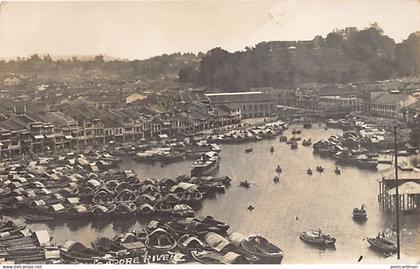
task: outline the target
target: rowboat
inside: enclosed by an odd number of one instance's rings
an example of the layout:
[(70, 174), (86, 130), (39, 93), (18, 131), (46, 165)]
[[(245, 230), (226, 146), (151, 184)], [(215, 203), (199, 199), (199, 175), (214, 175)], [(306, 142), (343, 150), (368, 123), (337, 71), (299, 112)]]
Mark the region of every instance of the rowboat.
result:
[(367, 238), (367, 240), (371, 247), (376, 250), (386, 253), (393, 253), (397, 252), (397, 248), (394, 243), (391, 242), (385, 239), (380, 237), (375, 237), (377, 238)]
[(335, 238), (325, 234), (320, 231), (322, 230), (308, 230), (310, 231), (301, 232), (299, 236), (301, 240), (305, 241), (307, 243), (324, 247), (333, 247), (336, 241), (336, 239)]
[(240, 246), (248, 253), (252, 254), (258, 258), (258, 263), (276, 264), (280, 264), (282, 260), (283, 256), (282, 250), (268, 241), (268, 240), (261, 236), (253, 235), (245, 239), (240, 242)]
[(23, 217), (29, 222), (42, 222), (54, 220), (54, 217), (46, 215), (27, 215)]

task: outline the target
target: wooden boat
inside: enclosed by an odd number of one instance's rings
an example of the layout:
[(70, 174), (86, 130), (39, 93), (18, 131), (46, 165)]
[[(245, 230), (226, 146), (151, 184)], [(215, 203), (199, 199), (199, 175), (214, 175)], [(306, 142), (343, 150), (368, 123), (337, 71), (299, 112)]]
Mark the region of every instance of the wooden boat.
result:
[(358, 208), (354, 208), (352, 213), (353, 219), (358, 220), (366, 220), (367, 218), (367, 212), (364, 207), (364, 205), (362, 205), (360, 209)]
[(0, 198), (4, 198), (9, 196), (11, 192), (11, 189), (7, 187), (3, 189), (0, 189)]
[(316, 170), (320, 173), (324, 172), (324, 168), (321, 166), (317, 166)]
[(304, 146), (308, 146), (312, 145), (312, 143), (311, 139), (307, 139), (309, 140), (303, 140), (302, 145)]
[(292, 134), (301, 134), (301, 130), (297, 129), (293, 129), (292, 132)]
[(189, 218), (188, 218), (176, 221), (168, 222), (166, 226), (169, 232), (170, 231), (174, 236), (178, 236), (186, 234), (196, 236), (201, 238), (201, 237), (205, 235), (208, 231), (207, 227), (204, 225), (199, 221), (195, 219)]
[(274, 153), (274, 147), (272, 146), (270, 150), (271, 153)]
[(194, 216), (194, 211), (189, 205), (183, 204), (178, 204), (174, 206), (172, 210), (172, 215), (176, 217), (190, 217)]
[(204, 176), (209, 175), (215, 171), (219, 166), (219, 157), (217, 153), (215, 152), (208, 152), (206, 153), (201, 155), (198, 160), (196, 160), (193, 164), (191, 172), (191, 176)]
[(218, 233), (219, 234), (226, 234), (227, 230), (231, 227), (229, 225), (221, 221), (217, 220), (210, 216), (207, 216), (203, 218), (198, 218), (198, 219), (202, 225), (203, 225), (208, 228), (206, 229), (209, 231), (213, 231)]
[(163, 201), (159, 201), (154, 205), (155, 211), (156, 213), (160, 214), (165, 215), (169, 214), (172, 210), (173, 207), (172, 206), (168, 204)]
[(197, 191), (188, 191), (184, 192), (181, 196), (181, 201), (188, 204), (195, 204), (200, 202), (203, 198), (203, 197), (202, 193), (196, 190)]
[(282, 142), (287, 142), (287, 140), (288, 140), (286, 136), (282, 135), (281, 137), (280, 135), (279, 141)]
[(185, 255), (189, 255), (191, 251), (196, 250), (210, 250), (210, 248), (204, 244), (201, 240), (194, 236), (189, 235), (187, 234), (183, 234), (177, 241), (177, 245), (183, 254), (184, 253)]
[(152, 205), (148, 204), (144, 204), (140, 205), (137, 209), (137, 213), (140, 215), (150, 215), (154, 213), (155, 211), (154, 207)]
[(147, 236), (145, 243), (146, 248), (150, 251), (155, 252), (164, 252), (169, 251), (175, 248), (176, 246), (176, 240), (165, 230), (161, 228), (157, 228)]
[(261, 236), (253, 235), (240, 242), (240, 246), (248, 253), (252, 254), (258, 258), (258, 263), (271, 264), (280, 264), (282, 260), (283, 256), (282, 250), (268, 241), (268, 240)]
[(304, 242), (324, 247), (333, 247), (336, 241), (337, 240), (329, 235), (327, 235), (322, 233), (321, 230), (316, 231), (314, 230), (308, 230), (310, 231), (301, 232), (299, 236), (301, 240), (306, 241)]
[(163, 228), (166, 227), (166, 224), (163, 222), (155, 220), (151, 220), (146, 226), (145, 229), (148, 234), (152, 233), (155, 230), (159, 228)]
[(0, 233), (4, 233), (6, 232), (13, 233), (23, 229), (26, 228), (26, 224), (17, 224), (10, 220), (3, 220), (1, 224), (0, 225)]
[(334, 171), (336, 173), (334, 174), (340, 175), (341, 173), (340, 169), (337, 167), (336, 167)]
[(61, 257), (66, 261), (82, 263), (94, 263), (100, 261), (104, 261), (104, 260), (101, 255), (101, 254), (94, 250), (89, 248), (78, 242), (74, 242), (68, 241), (60, 250)]
[(191, 256), (198, 262), (204, 264), (246, 264), (253, 263), (248, 260), (256, 261), (256, 257), (252, 257), (255, 259), (249, 258), (241, 254), (231, 251), (223, 255), (220, 254), (212, 251), (203, 250), (201, 251), (194, 250), (192, 251), (191, 252)]
[(241, 181), (240, 184), (240, 186), (246, 188), (250, 188), (251, 184), (251, 183), (246, 180), (245, 181)]
[(23, 217), (29, 222), (44, 222), (54, 220), (54, 217), (46, 215), (36, 215), (30, 214), (32, 215), (27, 215)]
[(313, 173), (311, 169), (309, 167), (307, 170), (307, 174), (310, 175), (314, 174)]
[(190, 253), (194, 260), (202, 264), (225, 264), (223, 261), (223, 256), (214, 252), (206, 250), (192, 250)]
[(282, 168), (278, 165), (276, 169), (277, 174), (278, 173), (282, 173)]
[(375, 237), (377, 238), (367, 238), (367, 240), (371, 247), (376, 250), (380, 251), (384, 253), (393, 253), (397, 252), (397, 247), (391, 242), (380, 237)]
[(164, 196), (163, 200), (168, 204), (172, 205), (177, 203), (181, 201), (181, 198), (175, 193), (168, 193), (168, 194)]
[(290, 144), (291, 149), (297, 149), (298, 148), (298, 144), (294, 141), (293, 140)]
[(245, 148), (245, 153), (249, 153), (253, 151), (253, 149), (251, 148), (247, 148), (246, 150)]
[(300, 141), (303, 139), (301, 137), (293, 135), (290, 139), (291, 142), (295, 142)]
[(107, 253), (111, 251), (118, 251), (122, 249), (115, 241), (104, 237), (100, 237), (91, 242), (91, 244), (94, 250), (99, 251), (97, 252)]
[(277, 176), (276, 175), (273, 179), (274, 182), (277, 183), (278, 183), (280, 178)]

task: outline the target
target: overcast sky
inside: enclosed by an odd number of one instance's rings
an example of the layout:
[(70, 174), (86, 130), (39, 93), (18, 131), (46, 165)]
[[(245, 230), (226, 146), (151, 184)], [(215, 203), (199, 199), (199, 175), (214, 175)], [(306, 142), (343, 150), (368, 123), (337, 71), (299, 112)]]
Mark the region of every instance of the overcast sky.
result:
[(311, 39), (318, 34), (325, 35), (334, 29), (348, 26), (365, 27), (374, 22), (379, 23), (387, 34), (398, 42), (407, 37), (409, 33), (420, 30), (420, 0), (287, 0), (265, 1), (197, 1), (176, 2), (172, 1), (126, 2), (121, 1), (109, 2), (3, 2), (0, 11), (0, 57), (25, 57), (34, 53), (57, 55), (87, 55), (104, 54), (116, 57), (132, 59), (142, 59), (165, 53), (182, 52), (205, 52), (213, 47), (220, 46), (230, 51), (241, 50), (246, 46), (251, 46), (262, 41), (277, 40), (300, 40)]

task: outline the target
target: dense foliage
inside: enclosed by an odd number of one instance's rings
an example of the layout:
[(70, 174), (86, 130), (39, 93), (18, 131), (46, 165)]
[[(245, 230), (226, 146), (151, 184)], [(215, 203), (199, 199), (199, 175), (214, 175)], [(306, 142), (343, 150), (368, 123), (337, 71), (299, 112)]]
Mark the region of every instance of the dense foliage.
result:
[(262, 42), (251, 48), (246, 48), (245, 51), (231, 53), (221, 48), (215, 48), (209, 51), (202, 59), (199, 68), (195, 69), (191, 66), (183, 68), (180, 72), (180, 81), (207, 85), (228, 90), (238, 90), (253, 87), (273, 87), (292, 86), (300, 82), (341, 83), (353, 81), (370, 81), (383, 80), (398, 77), (420, 75), (420, 32), (413, 33), (401, 43), (397, 44), (392, 39), (385, 35), (378, 25), (374, 24), (368, 28), (361, 30), (353, 27), (337, 30), (329, 34), (324, 38), (318, 35), (312, 41), (284, 41)]
[(0, 61), (0, 74), (9, 77), (12, 73), (24, 78), (26, 77), (39, 80), (46, 82), (65, 82), (104, 77), (117, 80), (140, 80), (144, 79), (159, 80), (163, 77), (171, 77), (178, 81), (178, 73), (181, 68), (188, 66), (198, 66), (199, 62), (199, 58), (194, 54), (190, 53), (175, 53), (170, 55), (166, 54), (154, 57), (144, 60), (136, 60), (130, 61), (126, 60), (106, 59), (101, 55), (94, 57), (74, 57), (66, 59), (61, 58), (53, 60), (49, 55), (42, 56), (35, 54), (28, 58), (22, 58), (6, 61)]
[(282, 41), (262, 42), (251, 48), (231, 53), (219, 47), (212, 49), (205, 54), (182, 53), (166, 54), (143, 60), (109, 60), (100, 55), (86, 60), (79, 57), (53, 59), (48, 55), (41, 56), (36, 54), (28, 58), (22, 58), (6, 61), (0, 61), (0, 74), (3, 78), (17, 76), (22, 78), (20, 88), (29, 80), (47, 82), (84, 83), (96, 78), (105, 78), (122, 81), (143, 81), (177, 83), (189, 83), (199, 87), (204, 85), (229, 90), (241, 90), (253, 87), (288, 87), (304, 82), (337, 83), (384, 80), (399, 77), (420, 75), (420, 32), (410, 34), (408, 38), (400, 43), (395, 43), (393, 39), (387, 37), (376, 23), (363, 30), (351, 27), (329, 33), (326, 37), (318, 36), (309, 41)]

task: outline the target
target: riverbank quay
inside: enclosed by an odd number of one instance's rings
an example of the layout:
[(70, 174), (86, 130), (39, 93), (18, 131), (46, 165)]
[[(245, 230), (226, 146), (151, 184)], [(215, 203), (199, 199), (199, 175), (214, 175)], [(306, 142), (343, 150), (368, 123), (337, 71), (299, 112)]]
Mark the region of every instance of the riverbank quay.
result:
[(0, 237), (0, 264), (29, 264), (33, 263), (40, 264), (145, 264), (155, 263), (170, 264), (190, 263), (213, 264), (280, 264), (283, 258), (283, 251), (262, 236), (254, 235), (246, 236), (240, 233), (229, 231), (229, 225), (210, 216), (202, 217), (177, 218), (169, 220), (155, 219), (150, 220), (140, 229), (118, 234), (111, 238), (99, 237), (90, 242), (90, 247), (76, 241), (68, 240), (64, 245), (55, 245), (47, 230), (32, 231), (24, 226), (20, 226), (14, 222), (4, 218), (0, 218), (0, 228), (5, 231), (8, 227), (7, 233), (3, 232)]
[(116, 143), (111, 143), (107, 148), (114, 154), (120, 156), (128, 155), (137, 161), (142, 162), (159, 162), (164, 165), (189, 159), (195, 159), (204, 153), (210, 151), (214, 151), (218, 152), (222, 150), (220, 144), (242, 143), (259, 141), (263, 139), (271, 139), (280, 134), (287, 129), (287, 123), (280, 121), (267, 118), (262, 119), (253, 119), (245, 125), (241, 127), (233, 126), (223, 130), (217, 129), (206, 132), (200, 132), (193, 135), (180, 138), (176, 138), (172, 139), (167, 136), (163, 136), (158, 140), (142, 140), (135, 142), (122, 144)]

